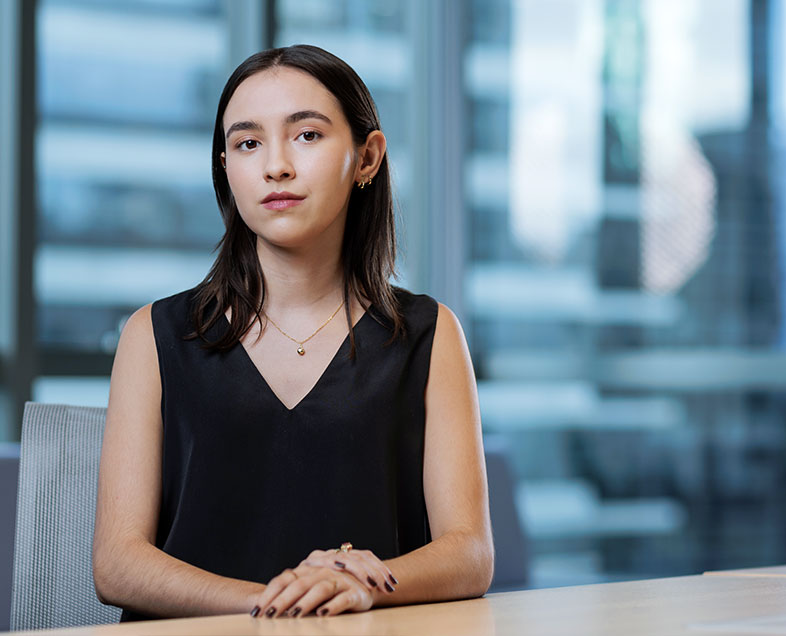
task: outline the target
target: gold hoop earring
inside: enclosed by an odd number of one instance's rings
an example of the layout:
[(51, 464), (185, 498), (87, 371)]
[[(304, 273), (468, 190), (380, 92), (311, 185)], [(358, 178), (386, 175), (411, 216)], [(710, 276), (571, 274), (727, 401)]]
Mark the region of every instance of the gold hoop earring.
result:
[(361, 190), (365, 188), (368, 184), (370, 186), (372, 182), (372, 177), (363, 177), (361, 181), (359, 181), (357, 185)]

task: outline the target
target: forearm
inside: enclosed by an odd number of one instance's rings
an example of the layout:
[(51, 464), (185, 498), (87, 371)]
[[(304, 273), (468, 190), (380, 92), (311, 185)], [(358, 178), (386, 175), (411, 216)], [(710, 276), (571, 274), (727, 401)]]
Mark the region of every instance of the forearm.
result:
[(249, 612), (254, 606), (253, 597), (264, 591), (266, 585), (220, 576), (203, 570), (168, 555), (146, 541), (129, 541), (121, 548), (116, 548), (113, 555), (95, 555), (94, 570), (96, 589), (101, 601), (143, 614), (162, 618)]
[(491, 539), (467, 532), (456, 530), (447, 533), (419, 549), (385, 562), (398, 580), (395, 593), (386, 595), (375, 591), (374, 606), (395, 605), (478, 597), (487, 591), (493, 572), (493, 549)]

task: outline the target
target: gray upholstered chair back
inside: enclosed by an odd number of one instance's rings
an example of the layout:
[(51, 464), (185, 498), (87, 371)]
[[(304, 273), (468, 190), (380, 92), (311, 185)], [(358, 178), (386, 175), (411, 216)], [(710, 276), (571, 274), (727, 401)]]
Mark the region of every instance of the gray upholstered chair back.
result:
[(91, 557), (99, 458), (106, 412), (103, 408), (27, 403), (24, 412), (21, 443), (11, 616), (11, 630), (25, 630), (79, 626), (119, 621), (120, 609), (100, 604), (94, 589)]
[(528, 541), (520, 520), (515, 501), (515, 480), (508, 461), (506, 445), (503, 440), (488, 436), (484, 440), (487, 474), (488, 479), (490, 512), (495, 548), (495, 570), (490, 592), (497, 592), (524, 589), (530, 584), (530, 560)]

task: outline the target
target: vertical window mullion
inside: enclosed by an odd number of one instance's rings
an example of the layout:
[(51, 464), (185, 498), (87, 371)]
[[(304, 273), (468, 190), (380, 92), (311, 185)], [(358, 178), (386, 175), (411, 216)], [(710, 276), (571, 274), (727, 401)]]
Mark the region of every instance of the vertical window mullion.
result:
[(419, 150), (413, 158), (413, 195), (410, 210), (405, 211), (408, 260), (411, 264), (413, 288), (421, 288), (440, 299), (461, 316), (464, 261), (464, 218), (463, 165), (465, 117), (462, 72), (465, 3), (440, 0), (425, 3), (413, 0), (410, 5), (413, 52), (412, 60), (414, 80), (411, 92), (413, 116), (411, 132)]
[(3, 174), (3, 199), (0, 205), (2, 244), (2, 275), (2, 311), (6, 312), (2, 320), (6, 372), (4, 376), (9, 397), (8, 420), (4, 436), (19, 439), (24, 402), (30, 398), (32, 381), (35, 371), (33, 265), (36, 208), (34, 167), (35, 163), (34, 132), (36, 113), (35, 89), (36, 81), (35, 30), (36, 0), (22, 1), (3, 2), (3, 28), (2, 39), (4, 66), (2, 70), (3, 94), (9, 96), (0, 107), (4, 111), (3, 126), (9, 126), (2, 136), (11, 147), (3, 150), (4, 158), (0, 168)]

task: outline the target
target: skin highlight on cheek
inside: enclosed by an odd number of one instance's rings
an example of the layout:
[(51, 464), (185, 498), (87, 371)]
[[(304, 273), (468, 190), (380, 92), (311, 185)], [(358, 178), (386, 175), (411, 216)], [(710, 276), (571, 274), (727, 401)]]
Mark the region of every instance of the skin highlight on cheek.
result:
[(342, 181), (346, 179), (354, 166), (354, 161), (357, 154), (356, 152), (348, 152), (345, 156), (344, 161), (341, 172), (341, 177)]

